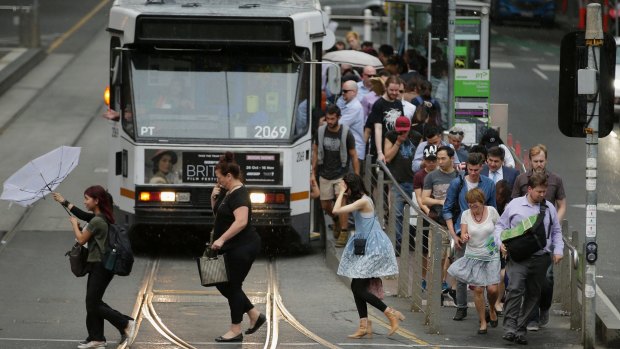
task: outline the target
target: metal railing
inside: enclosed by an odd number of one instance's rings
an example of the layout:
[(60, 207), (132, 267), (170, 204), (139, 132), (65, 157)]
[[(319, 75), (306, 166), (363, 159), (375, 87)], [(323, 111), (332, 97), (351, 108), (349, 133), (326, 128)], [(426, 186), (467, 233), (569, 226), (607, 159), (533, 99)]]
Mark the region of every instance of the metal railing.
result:
[[(394, 207), (390, 205), (391, 191), (384, 188), (392, 186), (404, 199), (406, 203), (403, 213), (402, 224), (402, 239), (399, 262), (399, 272), (397, 283), (397, 296), (410, 299), (411, 311), (425, 313), (426, 332), (438, 334), (445, 330), (439, 316), (444, 296), (441, 288), (442, 278), (442, 258), (454, 255), (454, 246), (447, 229), (434, 221), (421, 211), (413, 201), (411, 193), (406, 193), (397, 183), (393, 175), (384, 163), (380, 162), (373, 164), (370, 158), (366, 159), (364, 172), (364, 181), (367, 188), (371, 188), (377, 215), (382, 222), (385, 232), (394, 244), (396, 240), (396, 213)], [(583, 275), (583, 268), (578, 250), (575, 246), (579, 246), (577, 231), (568, 236), (568, 220), (562, 220), (562, 227), (565, 256), (556, 268), (554, 303), (559, 303), (563, 315), (571, 317), (571, 329), (580, 330), (582, 314), (579, 297)], [(428, 233), (428, 256), (423, 255), (423, 235)], [(416, 217), (412, 225), (415, 232), (411, 237), (407, 228), (411, 224), (412, 214)], [(422, 288), (422, 280), (426, 280), (426, 288)]]

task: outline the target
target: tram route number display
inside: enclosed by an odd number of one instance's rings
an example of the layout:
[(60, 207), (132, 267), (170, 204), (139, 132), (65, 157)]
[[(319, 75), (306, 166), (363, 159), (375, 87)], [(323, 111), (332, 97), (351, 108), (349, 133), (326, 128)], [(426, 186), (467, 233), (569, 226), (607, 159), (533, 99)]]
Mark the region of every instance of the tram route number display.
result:
[[(282, 167), (280, 161), (280, 154), (268, 153), (235, 153), (235, 159), (241, 168), (246, 184), (256, 184), (279, 185), (282, 183)], [(183, 183), (216, 183), (215, 167), (219, 160), (221, 153), (200, 152), (183, 152), (182, 160), (183, 164), (182, 179)]]

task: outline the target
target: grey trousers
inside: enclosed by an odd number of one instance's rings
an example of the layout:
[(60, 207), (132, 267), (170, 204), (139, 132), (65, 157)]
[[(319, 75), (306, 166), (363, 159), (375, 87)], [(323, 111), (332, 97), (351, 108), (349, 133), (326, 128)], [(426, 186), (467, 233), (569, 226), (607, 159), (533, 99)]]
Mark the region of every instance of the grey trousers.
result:
[[(467, 309), (468, 305), (467, 300), (467, 285), (465, 282), (457, 281), (456, 292), (456, 307), (459, 308)], [(466, 247), (466, 243), (461, 243), (462, 249), (455, 249), (455, 253), (454, 258), (455, 261), (459, 259), (464, 257)]]
[(506, 267), (506, 272), (509, 279), (506, 299), (504, 307), (504, 320), (503, 325), (505, 333), (514, 333), (517, 335), (525, 335), (527, 323), (533, 312), (538, 310), (538, 304), (543, 286), (546, 281), (546, 274), (551, 262), (551, 257), (548, 253), (543, 255), (535, 256), (520, 262), (509, 260)]

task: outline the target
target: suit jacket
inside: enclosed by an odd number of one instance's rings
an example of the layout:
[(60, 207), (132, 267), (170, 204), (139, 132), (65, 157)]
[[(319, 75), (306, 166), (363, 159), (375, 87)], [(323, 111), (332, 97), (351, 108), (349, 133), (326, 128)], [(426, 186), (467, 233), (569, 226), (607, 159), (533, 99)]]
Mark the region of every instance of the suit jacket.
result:
[[(502, 166), (503, 178), (503, 179), (507, 181), (510, 189), (512, 191), (515, 182), (518, 175), (520, 174), (519, 171), (513, 168)], [(487, 177), (491, 178), (490, 172), (488, 167), (485, 163), (481, 171), (481, 175), (487, 176)]]

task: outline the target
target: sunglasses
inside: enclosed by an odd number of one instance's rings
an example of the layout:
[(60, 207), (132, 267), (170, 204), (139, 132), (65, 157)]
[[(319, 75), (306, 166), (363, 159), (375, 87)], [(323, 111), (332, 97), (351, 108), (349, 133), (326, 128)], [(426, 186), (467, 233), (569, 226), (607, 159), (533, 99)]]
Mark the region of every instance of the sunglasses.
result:
[(464, 136), (464, 132), (462, 131), (449, 131), (449, 134), (453, 135), (457, 135)]

